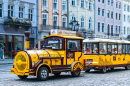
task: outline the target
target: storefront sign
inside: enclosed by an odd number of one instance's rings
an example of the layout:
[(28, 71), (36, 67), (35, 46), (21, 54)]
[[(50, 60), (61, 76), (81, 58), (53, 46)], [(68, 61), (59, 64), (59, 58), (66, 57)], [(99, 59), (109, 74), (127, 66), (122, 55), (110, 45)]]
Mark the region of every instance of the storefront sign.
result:
[(51, 35), (69, 35), (76, 36), (76, 31), (72, 31), (64, 30), (51, 30)]

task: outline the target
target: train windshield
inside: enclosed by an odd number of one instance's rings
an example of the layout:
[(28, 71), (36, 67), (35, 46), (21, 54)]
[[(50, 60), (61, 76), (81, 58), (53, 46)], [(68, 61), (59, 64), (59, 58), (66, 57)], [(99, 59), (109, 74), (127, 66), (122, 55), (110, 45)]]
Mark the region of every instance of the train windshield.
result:
[(49, 37), (51, 38), (47, 38), (45, 41), (45, 47), (51, 47), (53, 49), (62, 49), (63, 47), (63, 38), (57, 37)]

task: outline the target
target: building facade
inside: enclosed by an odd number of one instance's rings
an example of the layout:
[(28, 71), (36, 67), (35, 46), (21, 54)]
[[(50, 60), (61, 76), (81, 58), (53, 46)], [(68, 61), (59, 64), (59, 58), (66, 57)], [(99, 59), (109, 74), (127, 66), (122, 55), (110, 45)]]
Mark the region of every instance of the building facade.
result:
[(24, 48), (25, 42), (25, 37), (24, 32), (26, 31), (30, 31), (30, 38), (29, 36), (30, 44), (30, 48), (33, 48), (35, 46), (36, 40), (36, 28), (37, 30), (36, 23), (36, 0), (30, 0), (32, 1), (28, 0), (0, 0), (0, 47), (4, 48), (5, 54), (7, 56), (11, 57), (13, 54), (13, 50), (16, 50), (17, 52), (21, 50), (24, 50), (25, 46)]
[(94, 27), (95, 29), (94, 24), (94, 0), (69, 0), (68, 9), (69, 9), (68, 14), (68, 21), (69, 19), (68, 23), (69, 23), (74, 20), (76, 20), (79, 24), (80, 28), (79, 26), (79, 31), (83, 33), (83, 37), (86, 38), (93, 37)]
[(66, 29), (68, 25), (67, 24), (67, 0), (39, 0), (38, 5), (38, 10), (39, 8), (38, 15), (38, 47), (40, 50), (43, 46), (43, 40), (44, 42), (43, 38), (44, 36), (48, 36), (50, 34), (50, 30), (53, 29)]
[(123, 9), (123, 17), (122, 15), (123, 19), (123, 27), (122, 31), (123, 39), (127, 40), (130, 35), (130, 24), (129, 26), (130, 22), (130, 0), (123, 0), (123, 7), (122, 5)]
[(120, 39), (120, 37), (122, 37), (122, 31), (123, 25), (122, 20), (123, 16), (122, 18), (122, 12), (123, 8), (122, 10), (123, 7), (122, 0), (95, 0), (95, 37), (106, 38)]

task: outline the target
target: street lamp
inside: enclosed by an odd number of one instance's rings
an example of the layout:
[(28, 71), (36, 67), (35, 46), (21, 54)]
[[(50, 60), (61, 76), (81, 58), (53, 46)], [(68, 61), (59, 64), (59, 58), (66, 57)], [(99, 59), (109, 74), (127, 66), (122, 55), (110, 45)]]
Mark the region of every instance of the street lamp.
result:
[(70, 26), (71, 30), (76, 31), (78, 31), (79, 27), (79, 25), (78, 21), (75, 20), (75, 17), (74, 20), (69, 23), (69, 28)]

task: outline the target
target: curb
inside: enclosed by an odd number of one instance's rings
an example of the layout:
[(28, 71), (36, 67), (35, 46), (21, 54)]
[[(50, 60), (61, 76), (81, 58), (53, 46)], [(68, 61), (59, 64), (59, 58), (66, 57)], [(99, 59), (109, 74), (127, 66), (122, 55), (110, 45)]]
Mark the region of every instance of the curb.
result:
[(12, 64), (14, 63), (0, 63), (0, 65)]

